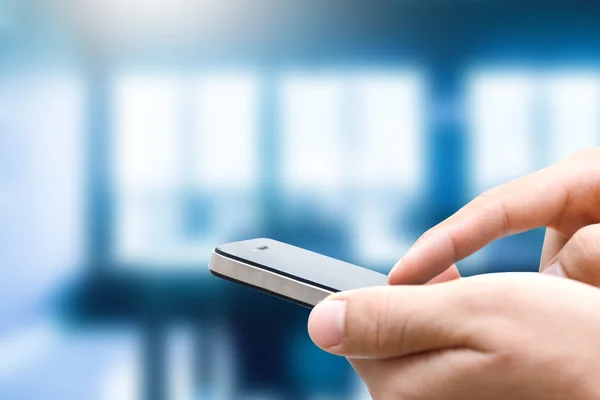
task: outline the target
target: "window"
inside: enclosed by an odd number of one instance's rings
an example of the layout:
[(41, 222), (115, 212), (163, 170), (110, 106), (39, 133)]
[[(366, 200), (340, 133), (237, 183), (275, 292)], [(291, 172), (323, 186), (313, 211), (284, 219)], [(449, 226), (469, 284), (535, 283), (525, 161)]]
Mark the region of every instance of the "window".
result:
[[(20, 273), (5, 281), (9, 286), (0, 286), (9, 295), (16, 298), (18, 294), (10, 291), (46, 290), (71, 274), (83, 263), (85, 239), (83, 215), (84, 204), (81, 197), (84, 176), (83, 139), (85, 130), (86, 88), (85, 82), (77, 70), (67, 66), (44, 66), (40, 69), (35, 67), (21, 68), (3, 67), (0, 74), (0, 259), (6, 265), (21, 265)], [(16, 278), (27, 277), (28, 285), (15, 285)], [(31, 251), (31, 243), (35, 242), (35, 251)]]
[(415, 73), (372, 73), (358, 76), (354, 78), (356, 111), (357, 134), (356, 159), (358, 168), (354, 171), (360, 186), (373, 189), (383, 189), (398, 188), (406, 192), (416, 192), (422, 179), (423, 133), (423, 84)]
[[(474, 73), (468, 83), (468, 102), (469, 138), (471, 142), (471, 196), (554, 163), (579, 150), (600, 144), (600, 74), (587, 71), (556, 71), (552, 72), (487, 70)], [(529, 239), (537, 243), (538, 239), (535, 231), (516, 241), (505, 239), (488, 247), (480, 253), (478, 263), (488, 260), (503, 268), (507, 265), (519, 266), (536, 265), (540, 250), (524, 244)]]
[(423, 163), (425, 150), (423, 145), (424, 123), (424, 111), (423, 107), (424, 85), (417, 72), (400, 72), (366, 73), (357, 75), (353, 80), (354, 121), (356, 125), (354, 155), (355, 160), (353, 174), (356, 178), (356, 204), (353, 228), (357, 262), (386, 271), (409, 249), (412, 239), (406, 232), (406, 215), (420, 194), (424, 167)]
[(556, 162), (584, 148), (597, 146), (600, 142), (600, 74), (577, 71), (566, 71), (550, 73), (537, 73), (533, 71), (503, 71), (499, 70), (474, 73), (468, 84), (468, 114), (470, 137), (472, 141), (472, 168), (473, 195)]
[(250, 189), (256, 186), (258, 175), (257, 142), (256, 133), (258, 129), (257, 90), (257, 82), (250, 76), (207, 75), (199, 78), (196, 84), (196, 97), (194, 114), (196, 118), (196, 163), (197, 185), (213, 190)]
[(548, 113), (549, 163), (554, 163), (582, 149), (600, 145), (600, 75), (588, 72), (572, 72), (551, 75), (548, 79), (546, 88)]
[(423, 83), (416, 72), (392, 71), (361, 71), (355, 72), (339, 71), (298, 74), (287, 76), (283, 82), (282, 100), (283, 108), (283, 180), (287, 196), (294, 199), (301, 198), (310, 203), (317, 218), (332, 220), (351, 232), (353, 258), (362, 263), (389, 268), (403, 253), (410, 241), (402, 235), (402, 222), (406, 207), (418, 194), (423, 168), (423, 112), (422, 107)]
[(146, 75), (124, 75), (116, 81), (114, 104), (115, 130), (113, 145), (116, 199), (115, 246), (117, 260), (125, 262), (149, 263), (168, 259), (167, 249), (176, 246), (178, 231), (178, 194), (183, 182), (181, 171), (183, 129), (181, 125), (185, 86), (184, 81), (176, 76)]
[(485, 72), (475, 74), (469, 83), (467, 93), (469, 136), (472, 145), (470, 169), (472, 173), (472, 195), (477, 194), (497, 185), (533, 171), (539, 166), (536, 162), (536, 117), (536, 81), (531, 73), (511, 71), (507, 72)]
[(194, 76), (150, 74), (124, 74), (115, 80), (114, 175), (116, 190), (115, 258), (117, 262), (144, 266), (191, 265), (206, 261), (212, 247), (216, 243), (227, 240), (246, 225), (252, 225), (255, 212), (254, 190), (257, 184), (256, 139), (256, 106), (257, 86), (252, 76), (238, 73), (216, 75), (207, 73)]
[(276, 117), (280, 124), (275, 148), (278, 154), (259, 154), (259, 83), (254, 75), (242, 73), (168, 74), (123, 74), (115, 80), (114, 172), (116, 213), (114, 244), (116, 263), (148, 266), (193, 265), (204, 261), (216, 243), (245, 238), (262, 223), (258, 190), (262, 157), (275, 157), (284, 210), (290, 218), (290, 227), (316, 219), (335, 236), (340, 232), (351, 232), (352, 253), (358, 261), (390, 267), (409, 245), (401, 228), (409, 205), (418, 198), (423, 169), (422, 122), (423, 84), (418, 74), (410, 71), (391, 70), (387, 71), (332, 71), (325, 73), (289, 73), (281, 76)]
[(182, 136), (183, 132), (181, 124), (182, 118), (185, 84), (183, 80), (175, 76), (140, 75), (123, 77), (118, 81), (116, 90), (115, 113), (116, 131), (115, 140), (116, 183), (119, 190), (132, 191), (168, 189), (174, 190), (181, 185)]
[(347, 183), (347, 152), (345, 151), (347, 130), (345, 124), (347, 118), (345, 101), (346, 97), (347, 82), (336, 74), (330, 75), (302, 75), (285, 77), (282, 87), (282, 160), (283, 164), (282, 181), (286, 190), (293, 193), (305, 191), (310, 192), (332, 192), (338, 190)]

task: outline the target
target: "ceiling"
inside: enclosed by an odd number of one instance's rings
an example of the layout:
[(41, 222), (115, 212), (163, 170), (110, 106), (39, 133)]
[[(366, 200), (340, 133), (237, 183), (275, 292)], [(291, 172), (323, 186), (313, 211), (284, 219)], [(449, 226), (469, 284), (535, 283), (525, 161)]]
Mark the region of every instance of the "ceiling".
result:
[(155, 59), (186, 60), (246, 58), (274, 62), (297, 59), (323, 59), (402, 57), (423, 60), (460, 62), (474, 58), (505, 56), (540, 58), (556, 56), (595, 57), (600, 47), (600, 1), (572, 1), (417, 0), (374, 1), (370, 0), (239, 0), (226, 2), (221, 0), (44, 0), (0, 0), (0, 7), (7, 10), (0, 24), (0, 44), (67, 43), (82, 54), (103, 59)]

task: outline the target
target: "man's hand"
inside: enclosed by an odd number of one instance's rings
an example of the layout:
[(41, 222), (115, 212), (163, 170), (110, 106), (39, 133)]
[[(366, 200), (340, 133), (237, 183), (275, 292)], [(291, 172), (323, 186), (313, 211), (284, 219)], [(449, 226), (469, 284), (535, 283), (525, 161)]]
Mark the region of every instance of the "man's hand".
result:
[[(492, 190), (480, 196), (453, 216), (425, 233), (389, 274), (389, 282), (393, 285), (433, 283), (437, 285), (380, 287), (335, 294), (314, 308), (309, 321), (309, 331), (316, 344), (330, 353), (346, 356), (363, 379), (375, 399), (591, 399), (600, 398), (600, 290), (580, 282), (600, 287), (600, 148), (581, 152), (556, 165)], [(572, 280), (534, 274), (508, 274), (490, 275), (460, 280), (455, 264), (496, 239), (543, 226), (548, 227), (540, 263), (540, 271), (548, 275), (567, 276)]]
[(309, 332), (314, 342), (326, 351), (347, 357), (366, 384), (374, 399), (400, 399), (404, 400), (429, 399), (522, 399), (568, 399), (572, 400), (600, 398), (598, 379), (600, 368), (600, 291), (590, 286), (569, 280), (532, 274), (499, 274), (476, 277), (433, 285), (377, 287), (335, 294), (318, 305), (309, 318)]
[(472, 254), (492, 241), (505, 236), (544, 226), (548, 227), (539, 270), (556, 275), (564, 275), (577, 280), (600, 286), (600, 206), (600, 147), (583, 151), (558, 164), (496, 188), (481, 195), (444, 222), (426, 232), (397, 264), (389, 275), (389, 284), (416, 284), (428, 282), (433, 278), (435, 283), (459, 277), (454, 264)]

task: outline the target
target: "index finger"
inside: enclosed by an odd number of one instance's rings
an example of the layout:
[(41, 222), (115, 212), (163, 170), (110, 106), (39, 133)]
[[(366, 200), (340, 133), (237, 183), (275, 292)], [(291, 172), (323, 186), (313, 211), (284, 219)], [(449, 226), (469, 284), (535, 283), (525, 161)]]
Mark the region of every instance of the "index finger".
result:
[(467, 257), (496, 239), (522, 232), (542, 226), (552, 225), (555, 220), (559, 219), (568, 199), (568, 190), (557, 174), (558, 170), (554, 167), (550, 167), (493, 189), (479, 196), (448, 219), (426, 232), (398, 263), (390, 273), (389, 284), (420, 284), (426, 282), (446, 269), (451, 265)]

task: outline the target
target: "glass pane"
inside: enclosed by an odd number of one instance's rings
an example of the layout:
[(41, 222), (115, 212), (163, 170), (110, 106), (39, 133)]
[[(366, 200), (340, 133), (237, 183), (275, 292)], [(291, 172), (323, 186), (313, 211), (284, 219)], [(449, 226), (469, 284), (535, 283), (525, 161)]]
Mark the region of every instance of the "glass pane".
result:
[(423, 120), (422, 83), (416, 74), (373, 74), (361, 75), (356, 78), (356, 107), (358, 131), (358, 142), (356, 148), (358, 169), (356, 169), (357, 183), (362, 186), (393, 187), (414, 191), (422, 179), (422, 150)]
[(257, 94), (258, 85), (253, 76), (241, 75), (207, 75), (199, 78), (196, 86), (197, 100), (195, 114), (197, 119), (196, 130), (196, 149), (195, 158), (199, 184), (205, 188), (235, 189), (248, 189), (257, 185), (257, 133), (258, 125)]
[(282, 94), (281, 114), (282, 126), (282, 177), (284, 186), (290, 191), (331, 191), (341, 187), (346, 181), (345, 171), (346, 141), (344, 137), (345, 131), (344, 96), (346, 88), (345, 81), (337, 76), (299, 76), (287, 76), (283, 81)]
[(355, 163), (353, 187), (356, 203), (352, 214), (355, 256), (358, 262), (366, 266), (379, 268), (386, 273), (410, 246), (411, 241), (405, 225), (405, 218), (408, 207), (419, 194), (419, 184), (423, 179), (423, 154), (422, 141), (424, 132), (423, 109), (423, 83), (417, 73), (399, 71), (362, 73), (353, 78), (353, 107), (348, 113), (357, 122), (353, 152)]
[(582, 149), (600, 145), (600, 79), (596, 74), (588, 73), (563, 73), (549, 77), (547, 91), (549, 124), (550, 152), (550, 162), (554, 163)]
[[(66, 67), (44, 66), (43, 70), (15, 69), (7, 67), (0, 70), (0, 265), (7, 266), (12, 265), (20, 268), (4, 268), (10, 276), (0, 275), (0, 289), (9, 298), (18, 298), (23, 302), (32, 293), (31, 288), (38, 290), (53, 290), (53, 286), (59, 284), (84, 263), (85, 230), (84, 209), (82, 194), (85, 177), (85, 160), (83, 156), (83, 141), (85, 132), (86, 88), (85, 82), (76, 70)], [(15, 285), (15, 279), (25, 279), (28, 285)]]
[(242, 235), (257, 224), (257, 203), (254, 191), (257, 179), (256, 137), (257, 133), (257, 85), (253, 76), (204, 74), (191, 79), (184, 75), (161, 75), (142, 74), (122, 76), (116, 81), (115, 126), (115, 175), (117, 187), (115, 213), (115, 257), (121, 262), (146, 268), (171, 266), (175, 265), (197, 267), (198, 262), (206, 262), (215, 243), (228, 240), (235, 235)]
[(118, 260), (127, 263), (149, 264), (174, 261), (170, 250), (177, 246), (180, 231), (181, 211), (181, 202), (174, 194), (169, 192), (159, 194), (151, 192), (137, 192), (132, 190), (124, 192), (117, 198), (115, 235), (116, 255)]
[(357, 262), (367, 267), (378, 269), (382, 272), (387, 273), (398, 259), (410, 248), (412, 241), (408, 234), (403, 233), (402, 226), (402, 214), (406, 211), (397, 197), (386, 197), (384, 193), (380, 199), (373, 197), (362, 200), (353, 215), (355, 221), (354, 238), (354, 249)]
[(473, 175), (473, 194), (479, 193), (497, 185), (531, 172), (536, 169), (536, 152), (541, 151), (535, 147), (536, 129), (536, 80), (531, 74), (516, 72), (486, 72), (473, 75), (468, 86), (468, 108), (469, 138), (472, 142), (470, 169)]
[(166, 189), (178, 186), (182, 177), (180, 165), (181, 153), (182, 116), (184, 96), (184, 82), (176, 76), (143, 74), (121, 76), (117, 79), (115, 85), (114, 113), (115, 123), (114, 147), (116, 182), (120, 188), (147, 188)]

